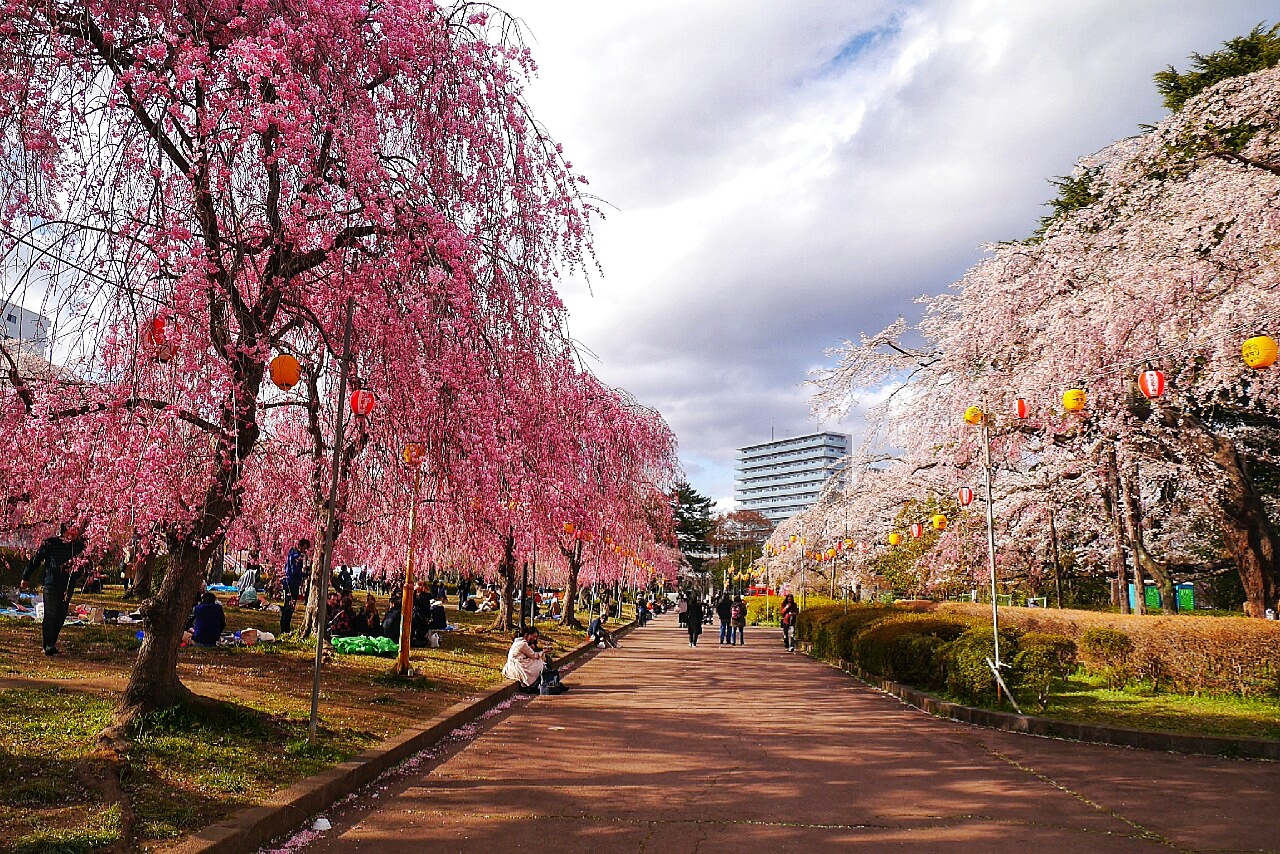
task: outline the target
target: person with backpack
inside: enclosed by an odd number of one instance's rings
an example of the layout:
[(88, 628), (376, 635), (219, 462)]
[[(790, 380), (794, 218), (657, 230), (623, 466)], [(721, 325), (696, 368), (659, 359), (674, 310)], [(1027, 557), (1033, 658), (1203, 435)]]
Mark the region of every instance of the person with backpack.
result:
[(731, 620), (730, 646), (734, 644), (735, 640), (737, 645), (744, 645), (744, 632), (746, 623), (747, 609), (746, 604), (738, 594), (733, 601), (730, 612)]
[(791, 652), (795, 652), (796, 626), (799, 610), (792, 594), (787, 593), (780, 608), (780, 618), (783, 634), (784, 646)]
[(715, 611), (720, 623), (720, 644), (732, 644), (732, 600), (729, 593), (725, 591), (716, 602)]

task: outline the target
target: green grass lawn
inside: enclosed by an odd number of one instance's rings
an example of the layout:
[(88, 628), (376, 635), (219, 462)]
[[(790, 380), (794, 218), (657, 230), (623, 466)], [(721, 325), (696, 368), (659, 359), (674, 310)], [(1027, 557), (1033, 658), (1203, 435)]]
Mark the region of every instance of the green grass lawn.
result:
[[(96, 751), (95, 735), (107, 725), (138, 648), (137, 626), (67, 626), (59, 642), (65, 654), (51, 659), (41, 654), (38, 622), (0, 617), (0, 678), (11, 682), (0, 690), (0, 852), (85, 852), (122, 842), (130, 850), (148, 850), (262, 800), (274, 791), (343, 760), (412, 725), (422, 723), (464, 697), (504, 683), (500, 673), (512, 636), (490, 629), (494, 616), (449, 610), (448, 617), (461, 631), (445, 633), (440, 649), (413, 649), (410, 661), (418, 676), (408, 680), (392, 676), (390, 658), (333, 654), (324, 665), (320, 703), (320, 738), (314, 747), (307, 742), (314, 643), (286, 636), (276, 643), (248, 647), (184, 648), (179, 657), (180, 678), (199, 693), (222, 701), (211, 707), (172, 710), (142, 719), (134, 734), (120, 782), (133, 814), (132, 834), (121, 840), (124, 817), (93, 787), (94, 773), (105, 761)], [(228, 630), (278, 627), (278, 614), (227, 608)], [(575, 647), (585, 635), (549, 622), (538, 623), (556, 655)], [(75, 601), (122, 609), (117, 590), (102, 596), (77, 596)]]
[(1276, 698), (1244, 698), (1233, 696), (1196, 696), (1152, 692), (1150, 685), (1140, 685), (1122, 690), (1109, 690), (1101, 679), (1075, 676), (1052, 694), (1043, 716), (1057, 719), (1144, 729), (1221, 736), (1280, 739), (1280, 701)]

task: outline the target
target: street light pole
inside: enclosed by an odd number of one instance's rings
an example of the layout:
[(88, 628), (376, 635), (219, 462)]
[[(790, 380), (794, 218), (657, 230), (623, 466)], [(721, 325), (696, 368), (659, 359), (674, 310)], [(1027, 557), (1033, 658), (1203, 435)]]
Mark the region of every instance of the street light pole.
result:
[(994, 663), (997, 668), (1001, 665), (998, 630), (998, 613), (996, 567), (992, 487), (992, 475), (990, 449), (989, 415), (984, 414), (981, 426), (981, 434), (984, 456), (984, 471), (989, 571), (990, 575), (993, 627)]

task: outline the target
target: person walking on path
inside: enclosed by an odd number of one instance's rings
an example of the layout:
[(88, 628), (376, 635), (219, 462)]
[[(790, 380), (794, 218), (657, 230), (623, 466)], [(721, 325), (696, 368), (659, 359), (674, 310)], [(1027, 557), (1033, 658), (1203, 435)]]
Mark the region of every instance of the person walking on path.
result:
[(21, 589), (28, 589), (28, 580), (34, 577), (40, 569), (44, 569), (43, 588), (44, 614), (42, 624), (42, 642), (44, 655), (60, 654), (57, 641), (68, 613), (74, 586), (73, 577), (76, 573), (76, 558), (86, 549), (78, 524), (72, 521), (62, 523), (59, 536), (52, 536), (43, 541), (23, 575), (20, 584)]
[(732, 644), (732, 601), (729, 593), (725, 590), (716, 602), (715, 611), (720, 623), (720, 644)]
[(680, 627), (687, 627), (687, 622), (688, 602), (686, 597), (682, 596), (677, 604), (676, 610), (678, 617), (678, 622)]
[(744, 645), (744, 632), (746, 624), (747, 608), (740, 594), (733, 601), (730, 613), (732, 626), (730, 640), (731, 645), (736, 641), (736, 645)]
[(780, 608), (781, 625), (783, 630), (784, 646), (790, 651), (795, 652), (796, 626), (799, 610), (792, 594), (787, 593)]
[(686, 613), (686, 619), (690, 646), (695, 648), (702, 629), (702, 601), (695, 592), (689, 591), (686, 595), (687, 608)]

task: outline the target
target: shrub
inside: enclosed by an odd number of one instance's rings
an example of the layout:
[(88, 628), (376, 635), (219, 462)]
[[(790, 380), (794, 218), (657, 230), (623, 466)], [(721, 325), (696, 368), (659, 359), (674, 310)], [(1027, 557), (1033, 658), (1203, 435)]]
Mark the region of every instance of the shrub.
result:
[(953, 640), (965, 632), (967, 625), (952, 617), (941, 617), (930, 614), (895, 613), (891, 612), (857, 634), (852, 643), (852, 659), (867, 671), (895, 680), (921, 686), (939, 686), (944, 680), (936, 652), (947, 642)]
[[(1127, 635), (1133, 646), (1126, 665), (1130, 673), (1113, 673), (1127, 681), (1136, 677), (1148, 678), (1180, 693), (1230, 695), (1249, 697), (1280, 695), (1280, 622), (1229, 616), (1140, 616), (1077, 610), (1001, 608), (1001, 623), (1026, 631), (1039, 631), (1064, 635), (1076, 641), (1083, 663), (1094, 672), (1102, 672), (1106, 665), (1090, 664), (1083, 643), (1083, 634), (1093, 628), (1107, 628)], [(989, 617), (989, 608), (961, 603), (949, 603), (939, 606), (938, 613)]]
[(1083, 632), (1080, 639), (1081, 658), (1089, 671), (1106, 679), (1108, 686), (1114, 690), (1122, 687), (1132, 681), (1134, 674), (1131, 665), (1131, 657), (1133, 650), (1133, 642), (1125, 632), (1105, 627), (1092, 627)]
[[(946, 670), (946, 684), (949, 690), (968, 700), (987, 702), (995, 699), (997, 695), (997, 684), (987, 662), (993, 653), (993, 635), (991, 627), (977, 626), (966, 631), (940, 651), (940, 658)], [(1000, 629), (1001, 659), (1011, 662), (1018, 653), (1017, 633), (1009, 629)]]
[(1065, 680), (1075, 666), (1077, 651), (1075, 642), (1062, 635), (1033, 632), (1022, 634), (1018, 641), (1019, 650), (1012, 660), (1015, 680), (1020, 687), (1030, 691), (1039, 709), (1044, 711), (1054, 682)]

